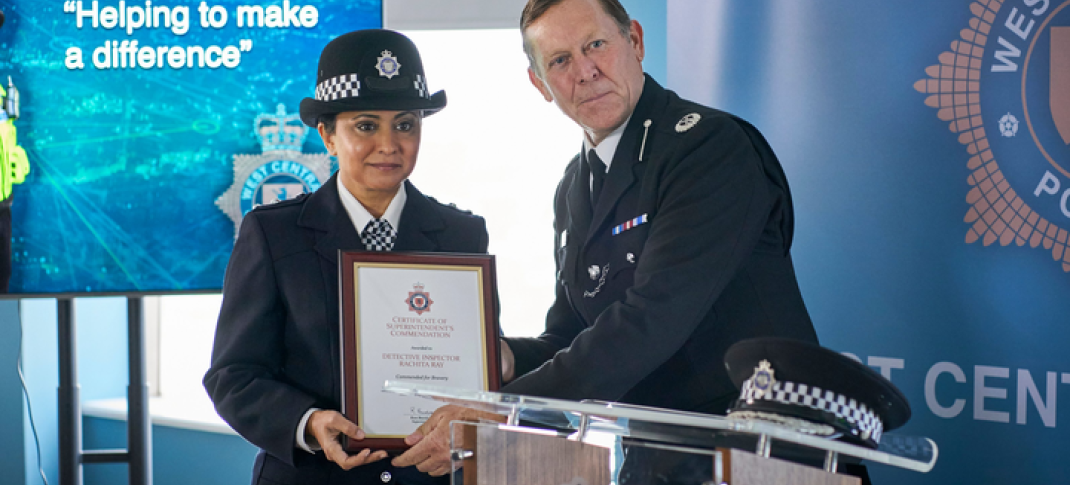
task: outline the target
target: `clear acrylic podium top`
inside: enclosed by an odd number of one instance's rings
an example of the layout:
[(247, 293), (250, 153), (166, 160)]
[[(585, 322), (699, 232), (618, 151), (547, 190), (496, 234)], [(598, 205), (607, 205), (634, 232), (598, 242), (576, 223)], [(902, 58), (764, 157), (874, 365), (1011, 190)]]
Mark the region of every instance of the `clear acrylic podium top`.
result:
[(765, 421), (732, 419), (728, 417), (600, 401), (572, 401), (481, 391), (475, 391), (404, 381), (389, 380), (382, 390), (401, 395), (416, 396), (507, 416), (509, 425), (524, 425), (572, 432), (582, 439), (587, 435), (629, 439), (691, 449), (712, 449), (722, 447), (756, 450), (760, 455), (769, 456), (770, 446), (786, 447), (798, 453), (820, 456), (840, 456), (922, 472), (929, 472), (936, 463), (938, 452), (937, 444), (928, 438), (885, 434), (876, 450), (844, 442), (802, 433), (785, 426)]

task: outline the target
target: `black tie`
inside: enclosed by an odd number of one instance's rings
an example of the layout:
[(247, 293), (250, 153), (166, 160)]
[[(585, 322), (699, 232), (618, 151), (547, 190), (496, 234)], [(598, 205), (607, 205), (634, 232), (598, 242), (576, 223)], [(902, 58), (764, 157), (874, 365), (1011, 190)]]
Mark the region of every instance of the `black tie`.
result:
[(592, 176), (591, 197), (592, 207), (596, 205), (602, 188), (603, 187), (606, 174), (606, 166), (598, 156), (596, 152), (592, 148), (587, 155), (587, 159)]

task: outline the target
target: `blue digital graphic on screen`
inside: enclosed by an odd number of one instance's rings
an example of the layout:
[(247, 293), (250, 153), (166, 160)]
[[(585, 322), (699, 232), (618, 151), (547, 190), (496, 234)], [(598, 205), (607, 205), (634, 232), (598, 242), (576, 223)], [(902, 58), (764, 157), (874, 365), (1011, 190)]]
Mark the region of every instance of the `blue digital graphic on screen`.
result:
[(22, 117), (17, 122), (19, 142), (29, 156), (31, 170), (24, 183), (14, 188), (11, 293), (26, 294), (100, 292), (178, 292), (220, 288), (241, 215), (256, 205), (316, 190), (335, 169), (314, 130), (306, 130), (295, 115), (301, 98), (313, 96), (319, 52), (326, 43), (344, 32), (382, 26), (381, 0), (319, 1), (304, 5), (297, 1), (136, 2), (104, 1), (0, 1), (8, 20), (0, 33), (0, 74), (6, 86), (9, 75), (21, 94)]

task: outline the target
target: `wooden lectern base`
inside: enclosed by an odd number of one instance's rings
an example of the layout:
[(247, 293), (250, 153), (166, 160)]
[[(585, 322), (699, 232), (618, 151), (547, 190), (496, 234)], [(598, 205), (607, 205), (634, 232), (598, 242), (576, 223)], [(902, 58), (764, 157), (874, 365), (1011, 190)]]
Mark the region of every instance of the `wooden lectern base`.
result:
[(857, 477), (831, 473), (820, 469), (774, 458), (764, 458), (752, 453), (736, 449), (723, 449), (718, 449), (720, 455), (714, 457), (715, 464), (714, 471), (718, 470), (717, 461), (722, 460), (724, 476), (723, 481), (730, 485), (860, 485), (862, 481)]
[[(503, 428), (491, 425), (463, 425), (464, 448), (474, 453), (464, 466), (464, 485), (609, 485), (612, 479), (610, 464), (610, 449), (566, 439), (557, 433), (519, 428)], [(774, 458), (764, 458), (752, 453), (736, 449), (719, 448), (713, 459), (714, 476), (706, 483), (737, 485), (861, 485), (858, 477), (830, 473), (820, 469)]]
[(475, 452), (474, 459), (464, 465), (464, 485), (607, 485), (611, 482), (610, 449), (569, 440), (555, 435), (538, 434), (514, 430), (504, 430), (494, 426), (466, 426), (464, 431), (466, 447)]

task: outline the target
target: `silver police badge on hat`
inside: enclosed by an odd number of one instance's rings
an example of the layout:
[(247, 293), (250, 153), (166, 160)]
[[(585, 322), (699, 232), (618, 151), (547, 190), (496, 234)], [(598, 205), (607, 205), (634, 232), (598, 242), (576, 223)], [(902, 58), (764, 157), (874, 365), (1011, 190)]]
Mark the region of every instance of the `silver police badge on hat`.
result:
[(675, 127), (675, 130), (679, 133), (683, 133), (689, 130), (695, 126), (701, 119), (701, 115), (697, 113), (691, 113), (686, 115), (681, 119), (678, 122)]
[(392, 52), (388, 50), (384, 50), (378, 60), (376, 67), (381, 77), (386, 77), (388, 80), (397, 75), (401, 64), (398, 62), (397, 58), (393, 56)]
[[(759, 366), (755, 368), (755, 372), (751, 379), (753, 394), (749, 397), (760, 399), (768, 392), (771, 392), (776, 382), (774, 375), (775, 371), (772, 368), (770, 362), (766, 360), (759, 361)], [(752, 403), (752, 399), (748, 399), (748, 403)]]

